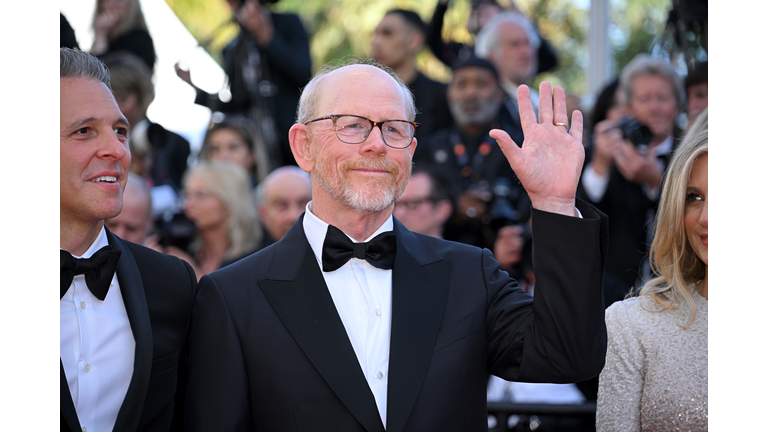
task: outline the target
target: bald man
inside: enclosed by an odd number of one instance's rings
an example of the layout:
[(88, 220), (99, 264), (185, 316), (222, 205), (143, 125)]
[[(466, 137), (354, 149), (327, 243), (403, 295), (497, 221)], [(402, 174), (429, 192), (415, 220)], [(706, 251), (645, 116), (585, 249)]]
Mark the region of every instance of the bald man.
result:
[[(555, 102), (541, 103), (538, 123), (525, 85), (520, 92), (524, 127), (532, 130), (521, 149), (501, 129), (492, 132), (532, 199), (538, 293), (534, 299), (518, 287), (486, 250), (413, 233), (392, 217), (393, 207), (409, 180), (415, 145), (415, 109), (410, 89), (390, 70), (371, 64), (350, 64), (321, 71), (304, 89), (289, 141), (298, 166), (312, 175), (312, 199), (305, 212), (280, 241), (232, 265), (203, 277), (193, 306), (185, 427), (192, 431), (487, 431), (486, 388), (489, 373), (514, 381), (573, 382), (597, 375), (603, 367), (607, 343), (602, 297), (604, 218), (587, 205), (576, 204), (575, 193), (584, 156), (581, 113), (575, 111), (570, 132), (555, 123), (568, 123), (563, 88), (555, 88)], [(543, 95), (553, 93), (549, 82), (539, 87)]]
[(117, 236), (127, 241), (138, 244), (143, 244), (152, 227), (153, 221), (151, 216), (152, 202), (150, 193), (143, 178), (135, 173), (128, 173), (128, 179), (123, 197), (123, 206), (122, 210), (118, 216), (106, 220), (105, 223), (108, 229)]
[(284, 166), (274, 170), (259, 183), (256, 193), (256, 203), (259, 216), (266, 233), (260, 249), (281, 239), (301, 215), (312, 196), (311, 182), (308, 174), (296, 166)]

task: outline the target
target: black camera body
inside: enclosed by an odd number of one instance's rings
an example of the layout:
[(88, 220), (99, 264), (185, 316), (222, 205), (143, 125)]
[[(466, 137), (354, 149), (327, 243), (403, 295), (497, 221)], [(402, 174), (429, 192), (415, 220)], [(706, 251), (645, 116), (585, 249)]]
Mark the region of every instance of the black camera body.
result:
[(623, 139), (631, 142), (635, 147), (646, 146), (652, 141), (653, 135), (649, 127), (630, 117), (623, 117), (616, 127), (622, 131)]

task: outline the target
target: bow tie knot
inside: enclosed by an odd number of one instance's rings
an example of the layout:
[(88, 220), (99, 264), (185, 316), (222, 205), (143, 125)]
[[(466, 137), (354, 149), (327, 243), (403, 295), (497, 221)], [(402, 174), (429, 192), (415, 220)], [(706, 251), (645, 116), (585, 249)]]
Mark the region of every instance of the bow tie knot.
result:
[(322, 257), (323, 271), (328, 272), (337, 270), (352, 258), (364, 259), (373, 266), (382, 269), (393, 269), (396, 247), (396, 237), (392, 231), (379, 234), (368, 242), (356, 243), (351, 241), (348, 236), (336, 227), (329, 225), (323, 247)]
[(106, 296), (118, 262), (121, 252), (112, 250), (111, 246), (107, 245), (92, 255), (91, 258), (83, 259), (74, 258), (68, 251), (60, 250), (60, 270), (61, 274), (60, 287), (60, 294), (62, 298), (73, 281), (74, 276), (83, 274), (85, 277), (86, 284), (95, 297), (103, 301)]

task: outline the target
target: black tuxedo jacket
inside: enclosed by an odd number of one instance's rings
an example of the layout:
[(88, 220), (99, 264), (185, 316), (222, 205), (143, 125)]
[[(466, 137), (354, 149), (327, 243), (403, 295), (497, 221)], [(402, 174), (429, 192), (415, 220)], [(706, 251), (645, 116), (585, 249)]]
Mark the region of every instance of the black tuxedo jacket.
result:
[[(189, 320), (197, 279), (189, 264), (181, 260), (120, 239), (107, 230), (108, 243), (121, 252), (116, 271), (135, 342), (135, 351), (133, 376), (115, 424), (114, 431), (158, 431), (181, 430), (183, 401), (186, 379), (185, 348), (189, 327)], [(61, 431), (82, 432), (79, 422), (69, 390), (64, 370), (61, 365), (60, 392), (60, 403)]]
[[(580, 205), (584, 220), (534, 210), (533, 225), (537, 286), (535, 299), (521, 290), (486, 250), (412, 233), (396, 220), (397, 252), (392, 277), (392, 310), (386, 431), (487, 431), (486, 387), (489, 372), (509, 380), (541, 382), (574, 382), (598, 375), (604, 364), (606, 337), (601, 286), (607, 238), (605, 217), (588, 205)], [(192, 431), (385, 431), (376, 404), (323, 279), (321, 270), (303, 231), (302, 216), (282, 240), (230, 266), (202, 278), (193, 308), (190, 337), (189, 376), (185, 412), (185, 428)]]

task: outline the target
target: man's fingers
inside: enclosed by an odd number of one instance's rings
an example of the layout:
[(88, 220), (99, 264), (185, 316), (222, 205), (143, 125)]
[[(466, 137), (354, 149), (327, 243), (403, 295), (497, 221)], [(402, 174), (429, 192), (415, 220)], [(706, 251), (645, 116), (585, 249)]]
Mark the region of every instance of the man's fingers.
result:
[(539, 123), (545, 125), (554, 123), (553, 118), (552, 86), (548, 81), (544, 81), (540, 84), (539, 95), (539, 108), (538, 112), (539, 116)]
[(520, 150), (518, 146), (511, 138), (508, 133), (500, 129), (492, 129), (489, 133), (490, 137), (496, 140), (504, 154), (509, 158), (515, 154)]
[(525, 85), (520, 85), (518, 88), (518, 106), (522, 125), (524, 133), (527, 128), (537, 123), (536, 113), (535, 112), (531, 100), (530, 89)]
[(558, 124), (565, 124), (567, 131), (568, 123), (568, 115), (566, 103), (566, 98), (564, 89), (560, 86), (556, 86), (553, 91), (554, 102), (553, 123)]
[(571, 121), (570, 129), (570, 133), (574, 138), (580, 142), (582, 142), (583, 132), (583, 117), (582, 113), (578, 110), (574, 110)]

